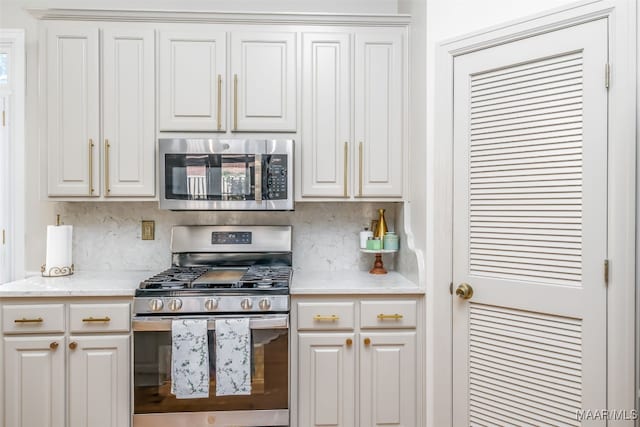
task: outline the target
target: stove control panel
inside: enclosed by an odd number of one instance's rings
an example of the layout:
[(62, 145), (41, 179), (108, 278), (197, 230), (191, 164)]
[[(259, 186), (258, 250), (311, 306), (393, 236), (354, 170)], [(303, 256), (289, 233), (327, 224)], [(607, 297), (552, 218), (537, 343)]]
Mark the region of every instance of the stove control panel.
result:
[(234, 313), (289, 312), (289, 295), (273, 295), (266, 297), (262, 295), (248, 295), (244, 296), (232, 295), (224, 296), (183, 296), (135, 297), (134, 302), (134, 311), (136, 315), (151, 314), (206, 313)]

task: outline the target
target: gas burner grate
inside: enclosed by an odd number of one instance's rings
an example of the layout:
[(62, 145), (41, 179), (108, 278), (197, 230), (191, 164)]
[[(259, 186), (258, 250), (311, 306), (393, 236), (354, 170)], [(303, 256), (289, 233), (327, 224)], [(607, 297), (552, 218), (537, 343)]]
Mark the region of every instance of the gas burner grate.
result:
[(143, 281), (140, 286), (141, 289), (178, 289), (187, 288), (191, 282), (208, 270), (208, 267), (172, 267), (154, 276)]
[(265, 284), (269, 282), (288, 282), (291, 275), (291, 267), (287, 266), (269, 266), (255, 265), (250, 267), (240, 280), (243, 282), (252, 282), (258, 284)]

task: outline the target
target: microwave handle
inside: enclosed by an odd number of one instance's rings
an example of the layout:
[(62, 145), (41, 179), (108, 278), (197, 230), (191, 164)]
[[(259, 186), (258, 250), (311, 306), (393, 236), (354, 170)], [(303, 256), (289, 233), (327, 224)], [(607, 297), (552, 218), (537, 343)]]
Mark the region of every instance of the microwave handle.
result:
[(262, 154), (256, 154), (255, 157), (255, 201), (261, 203), (262, 201)]
[[(195, 319), (187, 317), (174, 317), (170, 318), (162, 317), (158, 318), (154, 317), (148, 317), (144, 318), (135, 318), (132, 322), (133, 332), (170, 332), (172, 329), (172, 320), (187, 319)], [(285, 315), (281, 316), (266, 317), (254, 318), (250, 318), (250, 329), (288, 329), (289, 325), (288, 316)], [(215, 330), (215, 319), (230, 319), (235, 317), (227, 317), (221, 316), (219, 317), (207, 317), (208, 330)]]

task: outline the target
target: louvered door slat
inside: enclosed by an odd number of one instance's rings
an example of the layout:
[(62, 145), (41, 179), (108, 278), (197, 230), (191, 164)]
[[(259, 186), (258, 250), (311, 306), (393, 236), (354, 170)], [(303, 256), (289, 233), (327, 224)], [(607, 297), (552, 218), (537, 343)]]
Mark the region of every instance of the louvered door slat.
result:
[(531, 388), (552, 393), (557, 393), (570, 399), (580, 400), (580, 394), (576, 392), (575, 383), (557, 378), (549, 379), (551, 378), (538, 376), (529, 372), (515, 372), (507, 366), (499, 365), (481, 360), (478, 360), (478, 362), (470, 372), (477, 372), (486, 375), (490, 375), (495, 378), (499, 378), (506, 382), (514, 382), (525, 385)]
[(476, 76), (474, 80), (474, 85), (480, 85), (490, 82), (507, 80), (514, 77), (520, 77), (543, 71), (552, 71), (564, 67), (582, 63), (582, 56), (581, 52), (576, 52), (567, 54), (560, 56), (554, 56), (549, 58), (528, 62), (521, 64), (512, 64), (511, 66), (503, 68), (498, 68), (494, 70), (486, 70), (481, 74)]
[(473, 117), (470, 121), (471, 127), (481, 126), (488, 123), (499, 123), (513, 121), (518, 121), (532, 117), (548, 117), (552, 118), (566, 115), (572, 113), (567, 115), (572, 115), (577, 111), (580, 111), (583, 106), (581, 97), (575, 97), (575, 99), (569, 99), (563, 98), (559, 100), (550, 102), (546, 105), (540, 105), (533, 108), (529, 103), (516, 108), (511, 108), (505, 111), (499, 112), (494, 111), (482, 112), (475, 112)]

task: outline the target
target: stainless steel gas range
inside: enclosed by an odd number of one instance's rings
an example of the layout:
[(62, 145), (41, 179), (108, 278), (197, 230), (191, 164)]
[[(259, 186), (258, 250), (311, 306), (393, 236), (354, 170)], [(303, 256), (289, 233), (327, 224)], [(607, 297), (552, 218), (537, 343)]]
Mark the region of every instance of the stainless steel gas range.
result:
[[(142, 282), (134, 298), (134, 427), (188, 426), (193, 427), (228, 426), (289, 426), (289, 285), (291, 278), (291, 226), (176, 226), (171, 230), (172, 267)], [(179, 319), (204, 319), (207, 326), (209, 385), (208, 397), (177, 398), (172, 389), (172, 362), (172, 324)], [(222, 319), (235, 319), (248, 318), (250, 333), (250, 393), (245, 395), (216, 395), (216, 322)]]

